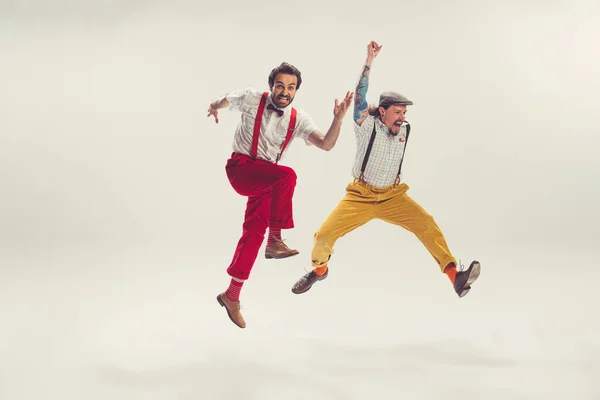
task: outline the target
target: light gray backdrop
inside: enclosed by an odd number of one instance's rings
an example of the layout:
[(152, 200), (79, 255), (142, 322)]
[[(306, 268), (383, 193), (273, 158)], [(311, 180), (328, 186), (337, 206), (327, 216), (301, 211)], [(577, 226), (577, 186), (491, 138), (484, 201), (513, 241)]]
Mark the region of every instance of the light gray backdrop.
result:
[[(295, 2), (83, 1), (2, 0), (0, 12), (0, 399), (348, 399), (383, 398), (440, 399), (600, 399), (600, 339), (597, 307), (600, 168), (597, 99), (600, 89), (599, 6), (591, 1), (511, 1), (500, 4), (473, 1), (381, 2)], [(223, 169), (239, 114), (222, 110), (218, 126), (205, 115), (209, 102), (228, 91), (249, 86), (266, 90), (268, 71), (285, 60), (299, 67), (305, 81), (294, 102), (326, 130), (331, 121), (334, 101), (355, 87), (370, 39), (384, 45), (372, 69), (368, 98), (373, 104), (382, 90), (400, 90), (416, 102), (407, 115), (413, 128), (403, 169), (410, 194), (436, 218), (456, 256), (466, 265), (475, 258), (482, 262), (482, 276), (468, 296), (458, 300), (448, 281), (416, 238), (399, 228), (374, 221), (337, 242), (329, 279), (303, 296), (293, 296), (289, 288), (309, 267), (313, 233), (344, 194), (356, 148), (349, 111), (336, 149), (327, 153), (294, 141), (283, 163), (294, 167), (299, 175), (295, 199), (296, 228), (283, 234), (302, 254), (289, 260), (268, 261), (261, 257), (242, 293), (246, 331), (232, 325), (214, 297), (229, 284), (225, 272), (240, 233), (245, 201), (230, 188)]]

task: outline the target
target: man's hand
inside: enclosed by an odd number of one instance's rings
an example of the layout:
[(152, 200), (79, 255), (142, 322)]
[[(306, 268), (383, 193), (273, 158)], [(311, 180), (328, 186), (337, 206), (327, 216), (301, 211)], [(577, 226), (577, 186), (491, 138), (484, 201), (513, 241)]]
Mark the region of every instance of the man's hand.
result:
[(319, 130), (312, 132), (308, 139), (312, 143), (319, 148), (326, 151), (333, 149), (338, 139), (342, 124), (343, 118), (348, 110), (353, 99), (354, 93), (350, 91), (348, 91), (344, 99), (340, 104), (338, 99), (335, 99), (335, 104), (333, 112), (334, 114), (334, 118), (329, 129), (325, 135), (321, 132)]
[(378, 43), (374, 41), (372, 41), (368, 44), (367, 49), (367, 61), (369, 65), (375, 58), (376, 58), (380, 51), (382, 47), (381, 45), (378, 45)]
[(335, 104), (333, 112), (334, 114), (334, 118), (337, 120), (341, 121), (350, 107), (350, 105), (354, 96), (354, 92), (348, 91), (344, 99), (340, 104), (337, 98), (335, 100)]
[(215, 104), (215, 102), (212, 102), (209, 106), (208, 110), (208, 114), (207, 117), (209, 117), (212, 115), (214, 116), (215, 120), (215, 121), (218, 125), (219, 120), (218, 117), (219, 104)]

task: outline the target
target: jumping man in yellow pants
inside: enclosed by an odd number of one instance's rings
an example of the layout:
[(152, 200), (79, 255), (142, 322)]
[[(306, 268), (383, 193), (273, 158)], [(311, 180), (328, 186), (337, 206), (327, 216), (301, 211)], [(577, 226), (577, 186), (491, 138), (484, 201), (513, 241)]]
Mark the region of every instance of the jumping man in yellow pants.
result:
[(456, 271), (456, 261), (448, 247), (442, 232), (432, 217), (407, 194), (408, 186), (399, 181), (404, 152), (411, 128), (405, 118), (407, 106), (414, 104), (404, 96), (394, 92), (381, 93), (378, 106), (369, 106), (366, 100), (369, 74), (373, 60), (382, 48), (374, 40), (368, 44), (368, 54), (355, 94), (354, 117), (358, 147), (353, 168), (354, 181), (347, 186), (345, 196), (314, 235), (314, 246), (312, 252), (312, 262), (313, 270), (299, 279), (292, 288), (292, 292), (298, 294), (306, 292), (318, 281), (325, 279), (328, 275), (328, 264), (337, 240), (348, 233), (374, 219), (379, 219), (404, 228), (413, 233), (427, 249), (443, 273), (447, 274), (458, 296), (463, 297), (470, 291), (472, 283), (478, 278), (480, 271), (480, 263), (474, 260), (466, 271)]

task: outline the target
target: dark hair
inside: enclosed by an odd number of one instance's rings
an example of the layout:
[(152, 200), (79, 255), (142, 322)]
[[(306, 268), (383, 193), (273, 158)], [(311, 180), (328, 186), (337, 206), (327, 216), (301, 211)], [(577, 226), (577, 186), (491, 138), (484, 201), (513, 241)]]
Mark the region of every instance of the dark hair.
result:
[(294, 75), (297, 77), (297, 84), (296, 89), (300, 88), (302, 80), (300, 71), (292, 65), (286, 62), (282, 62), (280, 65), (273, 69), (269, 75), (268, 79), (269, 87), (273, 87), (274, 85), (275, 77), (280, 73)]
[[(369, 115), (376, 117), (381, 117), (380, 111), (379, 110), (380, 106), (376, 105), (369, 105), (368, 107), (368, 111)], [(387, 110), (391, 105), (386, 105), (388, 106), (383, 106), (383, 108)]]

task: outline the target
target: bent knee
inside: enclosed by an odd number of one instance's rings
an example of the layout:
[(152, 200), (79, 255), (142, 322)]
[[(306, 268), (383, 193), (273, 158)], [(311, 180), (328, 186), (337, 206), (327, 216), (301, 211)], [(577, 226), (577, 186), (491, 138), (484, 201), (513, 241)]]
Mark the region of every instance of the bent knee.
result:
[(317, 245), (323, 246), (327, 246), (329, 243), (333, 241), (333, 238), (329, 235), (320, 232), (316, 232), (313, 237), (314, 239), (314, 243)]
[(436, 230), (440, 230), (434, 218), (430, 215), (426, 214), (422, 216), (420, 223), (415, 226), (415, 231), (427, 232)]
[(297, 175), (295, 171), (291, 168), (286, 166), (280, 166), (280, 167), (282, 174), (282, 179), (290, 183), (294, 183), (295, 184), (297, 180)]

